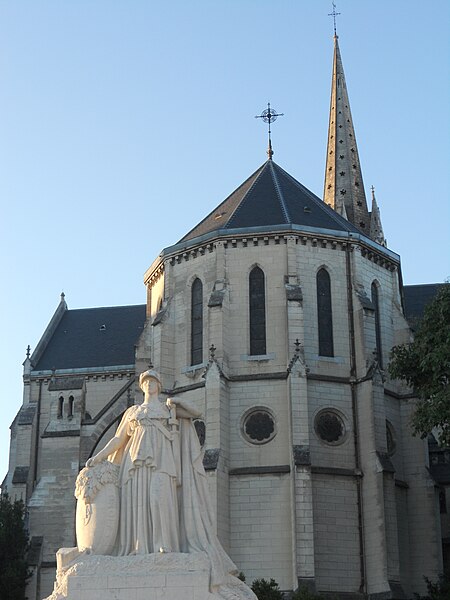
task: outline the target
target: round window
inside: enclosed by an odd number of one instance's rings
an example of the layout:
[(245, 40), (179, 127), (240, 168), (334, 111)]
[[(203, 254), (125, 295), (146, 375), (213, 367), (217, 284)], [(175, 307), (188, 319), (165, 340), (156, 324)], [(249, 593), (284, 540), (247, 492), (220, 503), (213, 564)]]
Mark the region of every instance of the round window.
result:
[(324, 442), (328, 444), (336, 445), (343, 442), (346, 431), (343, 419), (334, 411), (329, 409), (327, 409), (318, 413), (315, 418), (314, 429), (319, 438)]
[(276, 435), (275, 422), (271, 413), (266, 409), (259, 408), (257, 409), (253, 409), (244, 416), (242, 430), (245, 438), (250, 442), (254, 444), (263, 444), (269, 442)]

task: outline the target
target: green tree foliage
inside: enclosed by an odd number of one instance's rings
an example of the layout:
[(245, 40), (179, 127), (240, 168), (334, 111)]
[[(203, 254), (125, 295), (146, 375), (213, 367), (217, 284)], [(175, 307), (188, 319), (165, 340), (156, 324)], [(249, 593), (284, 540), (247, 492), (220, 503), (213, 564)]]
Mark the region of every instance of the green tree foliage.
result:
[(280, 591), (278, 583), (272, 578), (269, 580), (262, 578), (253, 581), (251, 588), (259, 600), (283, 600), (284, 596), (282, 592)]
[(433, 301), (426, 307), (423, 318), (420, 322), (412, 343), (396, 346), (392, 349), (389, 370), (390, 376), (403, 380), (414, 389), (419, 399), (412, 421), (413, 432), (424, 437), (435, 427), (440, 429), (439, 440), (441, 445), (450, 447), (450, 291), (450, 284), (445, 284), (438, 293)]
[(296, 592), (295, 591), (291, 597), (291, 600), (325, 600), (323, 595), (313, 592), (307, 587), (303, 585), (298, 588)]
[(441, 575), (436, 583), (432, 583), (427, 577), (425, 579), (427, 586), (427, 594), (424, 596), (415, 595), (416, 600), (449, 600), (450, 596), (450, 578), (444, 575)]
[(26, 554), (28, 547), (28, 539), (24, 524), (24, 504), (20, 501), (11, 502), (7, 494), (0, 495), (0, 600), (24, 600), (26, 581), (29, 576), (26, 560)]

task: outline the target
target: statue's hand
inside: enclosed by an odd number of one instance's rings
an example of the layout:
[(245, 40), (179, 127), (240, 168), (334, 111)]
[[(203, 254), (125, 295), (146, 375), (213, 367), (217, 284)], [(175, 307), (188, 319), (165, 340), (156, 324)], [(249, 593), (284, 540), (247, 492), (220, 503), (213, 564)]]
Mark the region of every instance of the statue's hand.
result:
[(86, 462), (86, 467), (92, 467), (100, 462), (96, 455), (93, 457), (89, 458)]
[(167, 398), (166, 403), (167, 407), (170, 409), (174, 406), (175, 406), (179, 405), (180, 401), (179, 399), (169, 398)]

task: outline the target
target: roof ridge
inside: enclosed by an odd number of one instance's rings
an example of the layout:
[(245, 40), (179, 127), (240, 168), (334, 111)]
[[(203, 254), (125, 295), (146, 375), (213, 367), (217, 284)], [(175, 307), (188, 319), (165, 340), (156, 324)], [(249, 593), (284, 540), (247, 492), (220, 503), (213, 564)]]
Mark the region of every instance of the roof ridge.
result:
[(124, 305), (105, 306), (91, 307), (79, 308), (71, 309), (67, 309), (66, 313), (67, 312), (74, 313), (72, 312), (87, 311), (102, 310), (119, 308), (120, 309), (124, 308), (143, 307), (147, 305), (144, 303), (138, 303), (140, 304)]
[(317, 196), (287, 172), (283, 168), (278, 165), (276, 165), (282, 172), (286, 176), (298, 187), (316, 203), (317, 203), (320, 208), (324, 209), (327, 213), (334, 221), (340, 225), (345, 227), (348, 231), (354, 231), (368, 237), (365, 233), (361, 231), (355, 226), (340, 215), (333, 209)]
[(283, 195), (274, 166), (277, 164), (270, 161), (270, 167), (273, 178), (274, 183), (276, 192), (280, 201), (281, 207), (287, 223), (291, 223), (291, 219), (290, 214)]
[[(267, 162), (264, 163), (259, 167), (242, 183), (234, 190), (217, 206), (211, 211), (199, 222), (193, 227), (182, 237), (178, 243), (180, 243), (187, 240), (191, 234), (193, 232), (209, 219), (213, 213), (217, 213), (220, 212), (221, 207), (229, 201), (232, 196), (238, 192), (238, 190), (245, 186), (252, 178), (256, 176), (255, 181), (256, 181), (263, 170)], [(232, 218), (236, 211), (236, 208), (231, 214), (227, 222)], [(251, 189), (255, 182), (248, 188)], [(247, 195), (245, 194), (240, 202), (242, 202), (242, 199)]]
[[(246, 198), (254, 188), (259, 179), (268, 166), (268, 163), (272, 163), (271, 162), (270, 158), (260, 167), (260, 171), (251, 185), (246, 192), (242, 197), (239, 203), (234, 210), (227, 221), (225, 228), (228, 228), (234, 218), (239, 212)], [(257, 169), (253, 175), (258, 171)], [(240, 187), (245, 184), (242, 184)], [(248, 181), (249, 177), (246, 181)]]

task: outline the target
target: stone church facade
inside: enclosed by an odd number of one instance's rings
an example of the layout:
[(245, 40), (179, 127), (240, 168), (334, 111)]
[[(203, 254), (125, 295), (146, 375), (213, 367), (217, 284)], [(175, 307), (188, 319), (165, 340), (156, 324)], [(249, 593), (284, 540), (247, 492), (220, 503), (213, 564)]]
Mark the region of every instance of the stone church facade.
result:
[(268, 160), (179, 242), (164, 249), (145, 274), (146, 305), (69, 311), (64, 296), (35, 351), (24, 360), (24, 401), (11, 428), (10, 466), (4, 486), (12, 497), (22, 497), (27, 502), (33, 572), (27, 597), (37, 599), (49, 594), (54, 578), (56, 549), (74, 545), (74, 479), (89, 457), (112, 436), (123, 410), (142, 397), (135, 378), (151, 364), (160, 372), (166, 394), (182, 394), (202, 410), (203, 418), (196, 423), (217, 516), (217, 531), (224, 546), (249, 582), (258, 577), (275, 578), (283, 590), (295, 590), (299, 584), (347, 598), (408, 598), (423, 588), (423, 574), (434, 580), (442, 569), (442, 535), (439, 517), (440, 488), (430, 472), (427, 442), (411, 436), (408, 422), (415, 402), (409, 390), (387, 376), (390, 347), (410, 340), (411, 330), (406, 317), (399, 256), (387, 248), (374, 195), (368, 211), (343, 69), (336, 36), (324, 198), (320, 200), (273, 161), (271, 147)]

